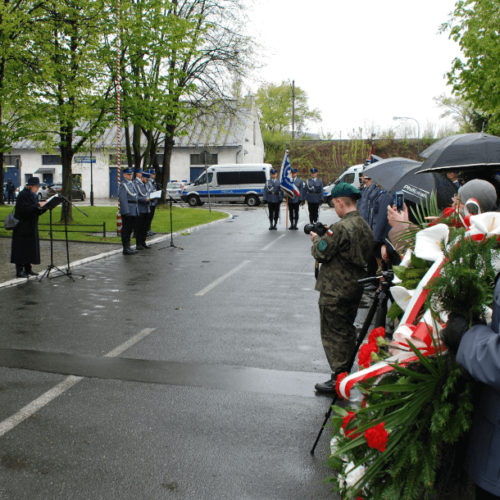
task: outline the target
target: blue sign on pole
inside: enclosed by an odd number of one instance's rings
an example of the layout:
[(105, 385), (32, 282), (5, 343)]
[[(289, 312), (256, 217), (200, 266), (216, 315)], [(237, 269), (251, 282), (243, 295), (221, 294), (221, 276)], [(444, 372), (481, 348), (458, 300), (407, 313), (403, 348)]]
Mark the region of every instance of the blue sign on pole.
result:
[(96, 163), (96, 157), (92, 156), (93, 157), (87, 156), (75, 156), (74, 158), (74, 162), (77, 163)]

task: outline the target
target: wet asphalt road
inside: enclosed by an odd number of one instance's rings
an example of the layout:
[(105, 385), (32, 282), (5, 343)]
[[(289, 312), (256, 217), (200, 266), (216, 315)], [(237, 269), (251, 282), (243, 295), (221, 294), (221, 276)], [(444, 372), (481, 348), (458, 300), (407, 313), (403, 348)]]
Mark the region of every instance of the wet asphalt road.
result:
[[(0, 499), (10, 499), (278, 499), (283, 500), (337, 498), (322, 481), (330, 474), (324, 463), (328, 454), (329, 430), (325, 432), (313, 458), (309, 453), (330, 400), (314, 394), (314, 383), (327, 379), (328, 369), (320, 341), (317, 302), (309, 238), (301, 231), (284, 231), (283, 221), (278, 231), (268, 231), (263, 209), (234, 209), (235, 218), (177, 238), (175, 244), (184, 249), (170, 249), (165, 241), (135, 256), (118, 255), (73, 270), (86, 276), (74, 282), (66, 278), (30, 282), (0, 291), (0, 314), (3, 319), (0, 340)], [(9, 419), (38, 398), (40, 403), (25, 410), (25, 418), (9, 430)], [(325, 224), (337, 220), (333, 210), (322, 213)], [(58, 387), (65, 387), (51, 399), (46, 392)]]

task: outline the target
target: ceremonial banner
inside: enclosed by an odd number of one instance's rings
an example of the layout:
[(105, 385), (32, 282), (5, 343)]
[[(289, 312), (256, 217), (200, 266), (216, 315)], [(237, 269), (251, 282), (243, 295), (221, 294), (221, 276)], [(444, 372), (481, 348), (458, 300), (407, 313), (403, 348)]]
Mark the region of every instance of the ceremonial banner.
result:
[(291, 168), (289, 158), (289, 154), (286, 150), (281, 168), (280, 177), (281, 188), (285, 193), (288, 196), (292, 199), (299, 195), (297, 188), (293, 183), (293, 179), (291, 175)]

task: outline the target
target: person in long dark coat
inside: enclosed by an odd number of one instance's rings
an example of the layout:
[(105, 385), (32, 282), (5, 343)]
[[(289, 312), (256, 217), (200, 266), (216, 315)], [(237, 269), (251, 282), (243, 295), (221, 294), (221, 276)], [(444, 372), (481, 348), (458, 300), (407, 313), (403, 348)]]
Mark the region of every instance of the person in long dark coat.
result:
[(20, 278), (39, 274), (32, 271), (32, 264), (40, 264), (39, 236), (38, 231), (38, 219), (41, 214), (41, 207), (45, 202), (38, 202), (37, 195), (40, 185), (39, 177), (32, 177), (28, 179), (26, 187), (19, 194), (16, 201), (14, 216), (19, 222), (13, 232), (11, 252), (11, 263), (16, 264), (16, 277)]

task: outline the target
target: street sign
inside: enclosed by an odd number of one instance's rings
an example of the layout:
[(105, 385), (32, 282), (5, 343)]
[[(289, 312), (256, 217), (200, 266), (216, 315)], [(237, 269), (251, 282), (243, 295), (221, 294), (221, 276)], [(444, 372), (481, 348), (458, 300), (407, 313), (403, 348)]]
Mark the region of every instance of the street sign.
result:
[(93, 157), (87, 156), (75, 156), (74, 158), (74, 162), (77, 163), (96, 163), (96, 157), (92, 156)]

